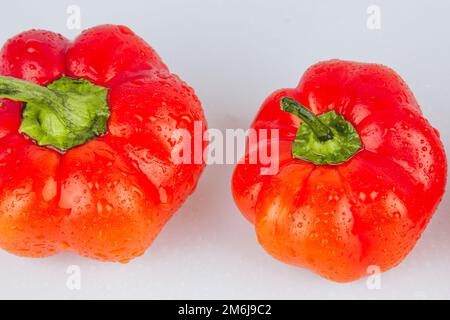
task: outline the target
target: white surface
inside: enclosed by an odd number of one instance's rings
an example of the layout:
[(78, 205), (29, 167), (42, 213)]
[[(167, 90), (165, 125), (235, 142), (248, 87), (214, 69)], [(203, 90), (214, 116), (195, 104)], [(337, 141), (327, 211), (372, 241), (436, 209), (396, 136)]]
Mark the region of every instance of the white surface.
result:
[[(366, 26), (366, 9), (373, 1), (247, 1), (243, 0), (149, 1), (98, 1), (82, 0), (60, 1), (29, 1), (15, 0), (2, 3), (0, 42), (26, 29), (43, 28), (59, 32), (72, 38), (79, 32), (66, 29), (67, 5), (76, 4), (82, 8), (82, 28), (104, 23), (119, 23), (127, 25), (144, 38), (157, 50), (171, 69), (195, 88), (204, 106), (210, 128), (247, 128), (264, 98), (277, 88), (296, 86), (299, 78), (308, 66), (320, 60), (332, 58), (377, 62), (391, 66), (401, 74), (411, 87), (431, 123), (440, 130), (446, 149), (450, 151), (450, 56), (448, 16), (450, 1), (374, 1), (382, 10), (382, 30), (369, 30)], [(450, 198), (448, 194), (416, 248), (400, 266), (382, 275), (382, 290), (368, 290), (365, 280), (343, 285), (324, 280), (309, 271), (285, 265), (269, 257), (258, 244), (252, 226), (243, 218), (234, 205), (230, 192), (230, 182), (233, 166), (217, 165), (207, 167), (196, 192), (168, 224), (145, 256), (125, 265), (95, 262), (67, 254), (41, 260), (23, 259), (0, 251), (0, 298), (284, 298), (288, 299), (313, 298), (450, 298)], [(71, 264), (81, 267), (81, 291), (71, 291), (66, 287), (67, 269)]]

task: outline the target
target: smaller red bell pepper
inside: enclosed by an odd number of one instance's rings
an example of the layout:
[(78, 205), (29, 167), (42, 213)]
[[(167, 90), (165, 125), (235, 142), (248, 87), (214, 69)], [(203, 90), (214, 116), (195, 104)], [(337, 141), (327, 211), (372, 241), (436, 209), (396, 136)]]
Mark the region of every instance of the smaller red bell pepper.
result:
[[(287, 263), (308, 268), (326, 278), (341, 282), (352, 281), (367, 275), (368, 268), (374, 264), (384, 271), (398, 265), (413, 248), (442, 198), (446, 184), (447, 170), (446, 156), (437, 130), (428, 123), (408, 86), (393, 70), (381, 65), (333, 60), (316, 64), (307, 70), (297, 88), (277, 90), (263, 104), (251, 127), (255, 130), (264, 129), (278, 129), (280, 137), (279, 172), (273, 176), (259, 175), (262, 164), (252, 165), (248, 160), (258, 148), (252, 148), (236, 168), (232, 182), (233, 196), (240, 210), (254, 224), (259, 242), (269, 254)], [(259, 147), (267, 148), (272, 142), (259, 141)]]

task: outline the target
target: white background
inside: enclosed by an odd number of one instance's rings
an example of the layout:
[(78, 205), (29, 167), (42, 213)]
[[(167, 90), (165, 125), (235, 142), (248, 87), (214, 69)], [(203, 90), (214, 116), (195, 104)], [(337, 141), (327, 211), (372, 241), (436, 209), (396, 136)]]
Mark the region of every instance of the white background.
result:
[[(79, 5), (82, 11), (82, 28), (105, 23), (118, 23), (127, 25), (144, 38), (156, 49), (171, 69), (195, 88), (203, 104), (211, 128), (247, 128), (263, 100), (275, 89), (295, 86), (306, 67), (320, 60), (335, 58), (382, 63), (391, 66), (401, 74), (411, 87), (431, 123), (440, 130), (446, 149), (450, 151), (450, 57), (448, 13), (450, 9), (449, 1), (364, 1), (249, 1), (241, 0), (139, 1), (135, 0), (105, 1), (80, 0), (66, 1), (31, 1), (16, 0), (3, 3), (0, 13), (0, 42), (22, 31), (32, 28), (50, 29), (73, 39), (79, 31), (66, 28), (67, 5)], [(415, 249), (399, 267), (382, 275), (381, 290), (368, 290), (365, 279), (349, 284), (336, 284), (320, 278), (309, 271), (285, 265), (269, 257), (257, 243), (254, 230), (235, 207), (230, 192), (230, 182), (233, 166), (217, 165), (207, 167), (196, 192), (168, 224), (144, 256), (126, 265), (96, 262), (69, 254), (38, 260), (19, 258), (0, 251), (0, 298), (256, 298), (292, 299), (309, 298), (450, 298), (450, 196), (446, 197)], [(81, 271), (81, 290), (70, 291), (66, 285), (66, 271), (69, 265), (78, 265)], [(381, 9), (381, 30), (370, 30), (366, 27), (367, 7), (376, 3)]]

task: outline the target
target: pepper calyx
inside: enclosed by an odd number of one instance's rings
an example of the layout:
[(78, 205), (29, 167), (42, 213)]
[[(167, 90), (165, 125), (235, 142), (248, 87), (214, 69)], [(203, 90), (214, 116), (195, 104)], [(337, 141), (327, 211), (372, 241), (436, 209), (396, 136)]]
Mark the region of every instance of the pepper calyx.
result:
[(300, 117), (303, 121), (299, 127), (293, 144), (292, 151), (293, 157), (310, 162), (316, 165), (336, 165), (341, 164), (347, 161), (364, 148), (363, 147), (360, 137), (354, 126), (341, 115), (333, 110), (317, 116), (308, 109), (293, 99), (288, 97), (283, 97), (280, 102), (282, 110)]
[(24, 102), (21, 125), (19, 131), (33, 139), (39, 146), (49, 146), (64, 151), (83, 144), (92, 139), (107, 132), (107, 124), (110, 114), (109, 106), (107, 101), (108, 89), (94, 84), (85, 79), (75, 79), (64, 76), (45, 87), (26, 81), (10, 77), (0, 76), (0, 98), (6, 98), (11, 100)]

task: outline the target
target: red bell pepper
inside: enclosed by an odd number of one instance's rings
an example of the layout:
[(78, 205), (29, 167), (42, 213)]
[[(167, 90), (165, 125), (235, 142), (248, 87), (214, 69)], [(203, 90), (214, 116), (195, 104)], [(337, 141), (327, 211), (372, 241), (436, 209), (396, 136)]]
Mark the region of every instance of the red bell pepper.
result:
[[(316, 64), (306, 71), (297, 88), (277, 90), (263, 104), (251, 127), (255, 129), (279, 129), (279, 171), (274, 176), (260, 175), (261, 164), (252, 164), (247, 161), (253, 152), (259, 152), (257, 148), (251, 148), (234, 172), (232, 186), (234, 198), (241, 211), (254, 224), (259, 242), (269, 254), (287, 263), (308, 268), (329, 279), (340, 282), (352, 281), (366, 275), (369, 267), (374, 265), (385, 271), (399, 264), (413, 248), (443, 196), (447, 174), (446, 156), (438, 133), (423, 116), (420, 108), (408, 86), (393, 70), (381, 65), (332, 60)], [(259, 147), (267, 147), (272, 141), (260, 142)]]
[(184, 145), (192, 142), (173, 139), (172, 134), (178, 127), (187, 130), (193, 135), (195, 123), (200, 122), (202, 131), (206, 131), (206, 123), (201, 105), (193, 90), (175, 75), (171, 73), (154, 50), (125, 26), (103, 25), (86, 30), (72, 43), (60, 35), (51, 32), (36, 30), (25, 32), (9, 40), (1, 50), (0, 71), (0, 102), (0, 246), (14, 254), (33, 257), (46, 257), (63, 250), (71, 250), (83, 256), (101, 260), (126, 262), (134, 257), (142, 255), (174, 212), (194, 190), (205, 163), (177, 164), (172, 161), (171, 152), (176, 148), (185, 150)]

